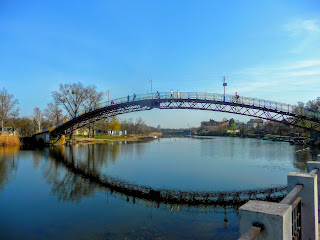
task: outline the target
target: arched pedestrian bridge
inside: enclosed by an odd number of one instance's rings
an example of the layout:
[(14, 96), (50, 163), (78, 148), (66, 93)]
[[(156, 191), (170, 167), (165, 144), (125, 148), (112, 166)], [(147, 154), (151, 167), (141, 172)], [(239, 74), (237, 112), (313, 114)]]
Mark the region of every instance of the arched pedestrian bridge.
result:
[(106, 118), (122, 114), (139, 111), (150, 110), (154, 108), (163, 109), (186, 109), (197, 110), (216, 111), (230, 113), (264, 119), (270, 121), (279, 122), (293, 126), (304, 128), (311, 131), (320, 132), (320, 113), (293, 105), (255, 98), (245, 97), (238, 97), (231, 95), (226, 95), (213, 93), (193, 92), (186, 92), (176, 93), (164, 92), (159, 95), (155, 93), (153, 94), (147, 94), (125, 97), (98, 104), (82, 111), (71, 118), (65, 119), (64, 121), (49, 129), (43, 129), (41, 134), (46, 133), (50, 133), (50, 139), (55, 139), (61, 136), (69, 133), (90, 123)]

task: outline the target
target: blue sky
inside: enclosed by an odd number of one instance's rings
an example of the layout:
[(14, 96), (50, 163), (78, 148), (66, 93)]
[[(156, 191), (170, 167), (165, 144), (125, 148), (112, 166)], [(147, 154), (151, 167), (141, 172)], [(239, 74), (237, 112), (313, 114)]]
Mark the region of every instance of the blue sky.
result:
[[(145, 93), (150, 90), (149, 79), (153, 79), (153, 89), (161, 91), (179, 90), (223, 93), (222, 76), (226, 76), (228, 84), (227, 93), (233, 94), (237, 91), (242, 96), (255, 97), (293, 104), (299, 101), (305, 102), (320, 96), (320, 3), (316, 1), (252, 1), (75, 1), (11, 1), (1, 0), (0, 8), (0, 88), (4, 87), (20, 101), (21, 115), (31, 116), (34, 107), (45, 108), (47, 103), (51, 101), (51, 92), (57, 89), (59, 83), (71, 83), (81, 81), (86, 85), (94, 84), (102, 91), (110, 90), (110, 98), (116, 98), (135, 93)], [(195, 127), (203, 120), (228, 118), (245, 119), (238, 116), (219, 113), (182, 110), (152, 110), (152, 111), (128, 114), (124, 118), (133, 118), (142, 117), (146, 122), (155, 126), (159, 124), (164, 127), (187, 127), (187, 123)]]

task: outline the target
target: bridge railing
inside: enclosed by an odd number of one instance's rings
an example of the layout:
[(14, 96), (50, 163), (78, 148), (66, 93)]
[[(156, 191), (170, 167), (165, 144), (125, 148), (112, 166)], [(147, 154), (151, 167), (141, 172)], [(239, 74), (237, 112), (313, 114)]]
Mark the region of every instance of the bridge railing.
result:
[(221, 102), (241, 104), (262, 108), (272, 109), (278, 111), (279, 111), (306, 116), (320, 121), (320, 112), (313, 111), (305, 108), (303, 108), (293, 105), (272, 101), (262, 99), (230, 95), (226, 95), (214, 93), (196, 92), (161, 92), (160, 96), (156, 93), (143, 94), (135, 95), (130, 95), (126, 97), (118, 98), (108, 101), (100, 103), (94, 106), (89, 107), (81, 111), (77, 114), (71, 117), (66, 118), (61, 122), (52, 127), (56, 128), (60, 126), (65, 122), (82, 115), (100, 108), (107, 107), (113, 105), (139, 101), (146, 100), (159, 99), (165, 99), (169, 100), (174, 99), (204, 100), (217, 101)]

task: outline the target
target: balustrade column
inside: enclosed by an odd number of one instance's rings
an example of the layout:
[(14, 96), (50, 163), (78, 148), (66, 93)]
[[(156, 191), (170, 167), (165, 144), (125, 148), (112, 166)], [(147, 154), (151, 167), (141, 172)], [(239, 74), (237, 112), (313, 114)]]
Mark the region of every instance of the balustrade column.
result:
[(240, 232), (240, 236), (242, 236), (254, 225), (262, 225), (262, 230), (257, 239), (270, 240), (280, 239), (283, 240), (292, 240), (292, 227), (291, 223), (292, 219), (292, 205), (278, 203), (261, 201), (251, 200), (239, 208)]
[(303, 190), (298, 193), (297, 197), (301, 197), (302, 201), (302, 210), (301, 208), (302, 216), (302, 223), (301, 227), (302, 233), (302, 239), (313, 240), (318, 240), (318, 198), (318, 188), (317, 183), (318, 179), (316, 174), (301, 173), (297, 173), (293, 172), (293, 173), (288, 174), (287, 178), (288, 184), (288, 192), (289, 192), (298, 185), (303, 185)]

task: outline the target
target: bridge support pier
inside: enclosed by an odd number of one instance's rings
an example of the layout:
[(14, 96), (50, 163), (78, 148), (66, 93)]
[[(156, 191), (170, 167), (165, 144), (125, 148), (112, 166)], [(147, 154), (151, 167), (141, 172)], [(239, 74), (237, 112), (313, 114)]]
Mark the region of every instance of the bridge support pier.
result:
[(65, 142), (65, 135), (62, 135), (58, 141), (51, 136), (49, 131), (48, 131), (46, 132), (39, 133), (34, 136), (35, 139), (37, 144), (40, 145), (60, 144), (64, 144)]
[(51, 140), (51, 144), (58, 145), (66, 144), (65, 143), (65, 135), (61, 135), (60, 139), (57, 141), (53, 140), (55, 139), (49, 139)]
[(34, 137), (36, 141), (37, 145), (43, 145), (50, 144), (50, 132), (48, 131), (44, 132), (42, 132), (35, 135), (34, 136)]

